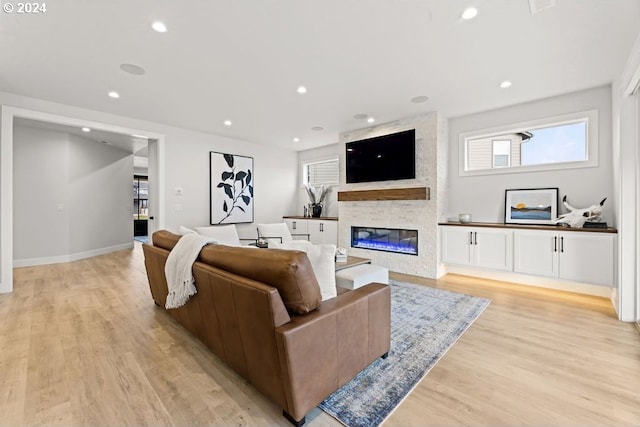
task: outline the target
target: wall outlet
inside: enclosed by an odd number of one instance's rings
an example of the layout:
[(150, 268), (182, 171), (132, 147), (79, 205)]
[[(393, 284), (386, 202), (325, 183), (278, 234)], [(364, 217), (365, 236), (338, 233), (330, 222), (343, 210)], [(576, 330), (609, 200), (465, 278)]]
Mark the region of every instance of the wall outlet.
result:
[(175, 187), (174, 189), (176, 197), (177, 196), (182, 196), (183, 194), (183, 188), (181, 187)]
[(64, 211), (64, 204), (60, 203), (58, 203), (56, 207), (56, 210), (60, 212), (63, 211)]

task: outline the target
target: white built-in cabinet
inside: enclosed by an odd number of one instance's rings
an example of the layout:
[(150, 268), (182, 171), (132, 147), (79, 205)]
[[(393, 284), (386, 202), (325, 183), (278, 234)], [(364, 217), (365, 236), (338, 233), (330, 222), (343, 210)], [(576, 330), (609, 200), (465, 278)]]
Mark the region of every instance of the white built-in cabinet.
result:
[(290, 232), (295, 236), (297, 234), (308, 234), (311, 242), (315, 244), (332, 244), (337, 245), (338, 239), (338, 221), (333, 219), (315, 218), (286, 218), (282, 218), (289, 228)]
[(615, 285), (616, 235), (615, 230), (597, 231), (546, 229), (531, 227), (486, 226), (448, 225), (440, 224), (442, 262), (449, 265), (506, 271), (516, 273), (610, 287)]
[(283, 220), (288, 227), (292, 235), (299, 234), (308, 234), (308, 222), (306, 219), (290, 218), (283, 218)]
[(512, 269), (513, 261), (512, 244), (513, 230), (451, 226), (441, 227), (442, 239), (442, 259), (444, 263), (485, 268), (508, 271)]
[(514, 230), (514, 272), (539, 275), (592, 284), (610, 286), (614, 285), (615, 241), (615, 234), (591, 232), (567, 232), (520, 230)]

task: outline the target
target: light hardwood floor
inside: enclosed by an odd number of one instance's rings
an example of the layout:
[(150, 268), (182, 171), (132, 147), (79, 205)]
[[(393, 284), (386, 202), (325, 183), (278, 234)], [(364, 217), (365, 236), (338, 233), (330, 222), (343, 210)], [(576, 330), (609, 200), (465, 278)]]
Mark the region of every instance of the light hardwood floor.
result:
[[(288, 426), (277, 407), (264, 398), (153, 304), (148, 288), (140, 243), (135, 248), (72, 263), (16, 269), (14, 293), (0, 295), (0, 425), (179, 425)], [(618, 322), (609, 301), (604, 299), (450, 275), (443, 280), (420, 279), (422, 284), (492, 299), (492, 303), (387, 420), (386, 426), (588, 426), (640, 426), (640, 335), (633, 325)], [(307, 418), (310, 427), (340, 425), (317, 408)], [(418, 278), (394, 274), (392, 278), (416, 282)]]

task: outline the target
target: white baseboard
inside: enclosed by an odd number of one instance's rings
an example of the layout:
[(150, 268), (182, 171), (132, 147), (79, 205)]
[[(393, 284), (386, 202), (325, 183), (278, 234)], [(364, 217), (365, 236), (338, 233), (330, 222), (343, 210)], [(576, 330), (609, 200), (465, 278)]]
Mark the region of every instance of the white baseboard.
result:
[(520, 284), (545, 288), (596, 296), (611, 299), (615, 288), (606, 286), (595, 285), (552, 278), (522, 274), (496, 270), (487, 270), (461, 266), (447, 265), (446, 268), (447, 273), (464, 275)]
[(25, 267), (70, 262), (105, 254), (126, 249), (131, 249), (135, 246), (133, 242), (123, 244), (90, 250), (72, 254), (48, 257), (13, 260), (13, 268)]

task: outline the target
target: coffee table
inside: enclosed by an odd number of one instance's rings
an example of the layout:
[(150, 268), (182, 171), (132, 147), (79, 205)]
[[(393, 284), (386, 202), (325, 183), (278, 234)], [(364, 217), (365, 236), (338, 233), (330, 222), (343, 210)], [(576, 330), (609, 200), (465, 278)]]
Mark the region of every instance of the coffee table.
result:
[(347, 256), (347, 261), (345, 262), (336, 262), (335, 265), (335, 271), (339, 271), (348, 268), (364, 264), (370, 264), (371, 260), (369, 259), (351, 256)]

